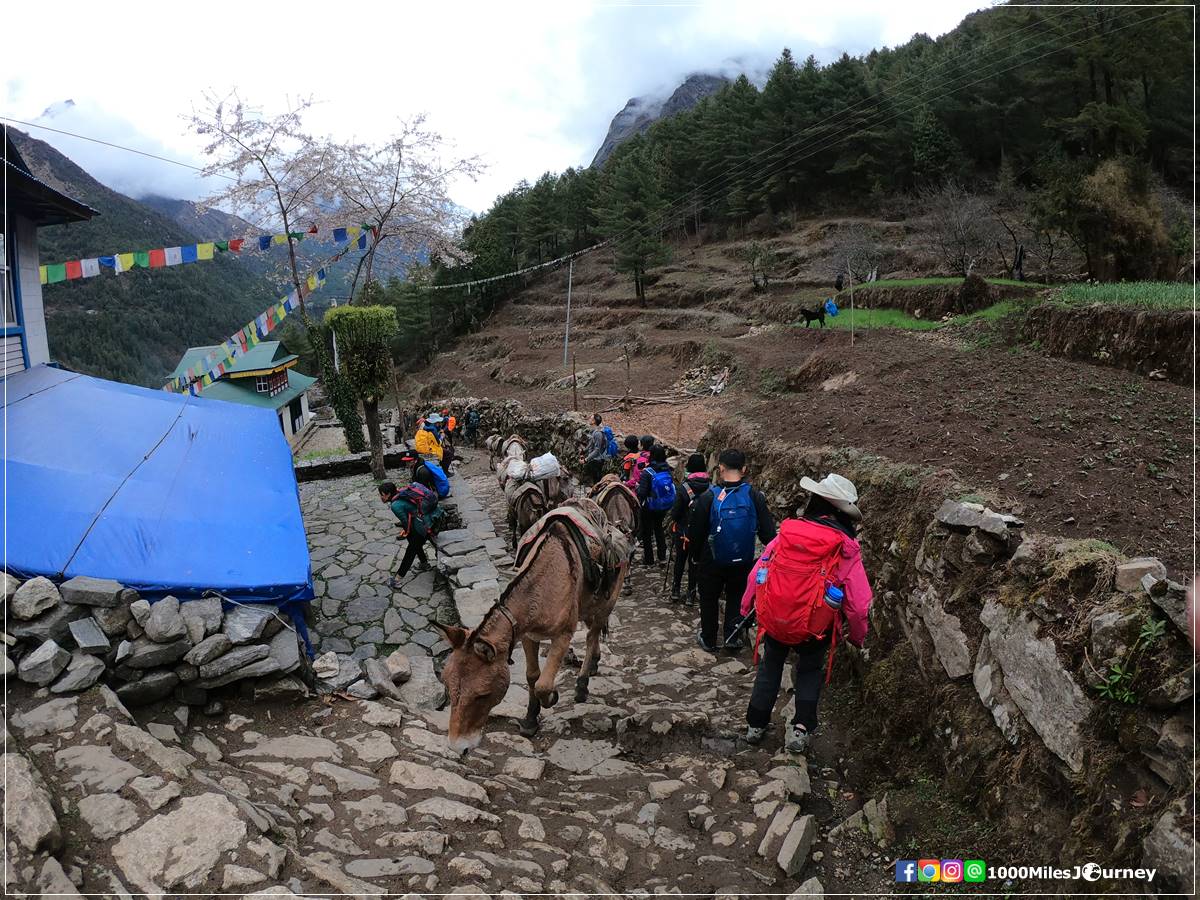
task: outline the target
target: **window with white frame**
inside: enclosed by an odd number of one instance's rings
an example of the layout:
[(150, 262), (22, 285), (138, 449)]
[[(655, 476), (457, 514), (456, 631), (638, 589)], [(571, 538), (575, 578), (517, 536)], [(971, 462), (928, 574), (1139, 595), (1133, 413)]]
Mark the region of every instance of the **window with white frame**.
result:
[(3, 327), (14, 327), (18, 325), (15, 306), (14, 283), (16, 276), (13, 248), (3, 232), (0, 232), (0, 289), (3, 293)]

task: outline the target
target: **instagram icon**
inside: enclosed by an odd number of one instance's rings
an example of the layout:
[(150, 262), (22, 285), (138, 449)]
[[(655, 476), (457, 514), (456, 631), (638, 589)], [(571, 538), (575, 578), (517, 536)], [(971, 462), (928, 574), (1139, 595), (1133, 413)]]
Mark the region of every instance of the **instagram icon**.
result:
[(943, 859), (941, 862), (941, 881), (946, 882), (955, 883), (963, 881), (963, 861), (960, 859)]

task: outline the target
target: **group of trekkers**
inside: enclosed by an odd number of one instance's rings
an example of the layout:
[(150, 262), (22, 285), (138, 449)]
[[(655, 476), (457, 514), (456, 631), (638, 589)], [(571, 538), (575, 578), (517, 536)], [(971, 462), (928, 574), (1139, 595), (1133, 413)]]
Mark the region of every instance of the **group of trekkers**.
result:
[[(644, 567), (666, 566), (668, 533), (675, 559), (670, 602), (699, 603), (698, 646), (709, 654), (720, 649), (736, 654), (746, 646), (746, 632), (753, 630), (757, 672), (747, 711), (747, 742), (758, 745), (766, 736), (788, 658), (795, 653), (793, 680), (795, 708), (785, 746), (792, 752), (805, 752), (816, 728), (819, 695), (838, 640), (846, 639), (860, 648), (865, 640), (871, 595), (856, 534), (861, 518), (856, 487), (850, 480), (832, 472), (819, 482), (805, 477), (800, 483), (810, 496), (796, 518), (785, 519), (778, 527), (763, 494), (748, 482), (746, 454), (730, 447), (719, 454), (714, 478), (710, 477), (704, 455), (695, 452), (686, 459), (684, 476), (677, 482), (665, 447), (649, 435), (624, 437), (625, 453), (618, 462), (614, 434), (596, 414), (583, 458), (588, 475), (595, 482), (613, 462), (623, 482), (635, 492), (641, 506), (640, 537)], [(680, 590), (686, 573), (687, 595)]]
[[(456, 458), (454, 446), (459, 429), (458, 417), (448, 407), (438, 412), (429, 413), (417, 419), (412, 451), (401, 456), (401, 464), (410, 472), (411, 482), (400, 488), (393, 481), (385, 481), (378, 486), (380, 500), (388, 505), (400, 524), (399, 536), (405, 543), (405, 551), (399, 570), (389, 579), (389, 586), (398, 590), (415, 562), (419, 562), (418, 572), (431, 568), (424, 548), (436, 532), (441, 516), (439, 502), (451, 494), (450, 476)], [(479, 411), (473, 408), (464, 415), (465, 442), (476, 447), (481, 419)]]

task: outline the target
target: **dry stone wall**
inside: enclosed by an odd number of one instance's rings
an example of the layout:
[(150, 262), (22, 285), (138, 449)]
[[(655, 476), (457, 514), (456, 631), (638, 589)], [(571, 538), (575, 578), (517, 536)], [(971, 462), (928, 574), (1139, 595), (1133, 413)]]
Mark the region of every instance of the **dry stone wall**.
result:
[(762, 442), (741, 423), (718, 421), (702, 447), (711, 455), (735, 445), (750, 455), (751, 477), (778, 513), (791, 516), (806, 498), (799, 479), (839, 472), (859, 488), (864, 559), (875, 593), (867, 653), (852, 656), (867, 702), (879, 714), (861, 747), (893, 772), (936, 759), (946, 783), (968, 803), (1010, 829), (1024, 829), (1036, 845), (1055, 841), (1067, 854), (1099, 853), (1122, 864), (1158, 866), (1164, 885), (1191, 884), (1195, 838), (1186, 820), (1194, 813), (1193, 739), (1194, 657), (1186, 635), (1185, 590), (1155, 558), (1128, 559), (1104, 543), (1033, 533), (996, 501), (972, 493), (948, 471), (924, 471), (858, 452)]
[(257, 696), (304, 696), (308, 690), (298, 675), (305, 653), (294, 625), (271, 604), (224, 604), (216, 597), (181, 601), (170, 595), (152, 604), (116, 581), (79, 576), (57, 584), (42, 576), (21, 582), (5, 572), (4, 587), (8, 629), (4, 636), (3, 671), (36, 688), (47, 688), (52, 695), (77, 693), (104, 681), (128, 707), (170, 698), (187, 705), (206, 706), (211, 691), (246, 680)]

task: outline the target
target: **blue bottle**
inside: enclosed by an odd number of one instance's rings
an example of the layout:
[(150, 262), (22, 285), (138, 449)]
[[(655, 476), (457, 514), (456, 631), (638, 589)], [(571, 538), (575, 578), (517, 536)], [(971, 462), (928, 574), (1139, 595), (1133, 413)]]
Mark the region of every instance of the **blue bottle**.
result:
[(842, 608), (844, 597), (844, 591), (836, 586), (832, 585), (828, 585), (825, 590), (824, 599), (825, 603), (831, 608), (836, 611)]
[(756, 576), (756, 585), (760, 586), (766, 583), (768, 579), (768, 571), (765, 566), (761, 566), (757, 569)]

